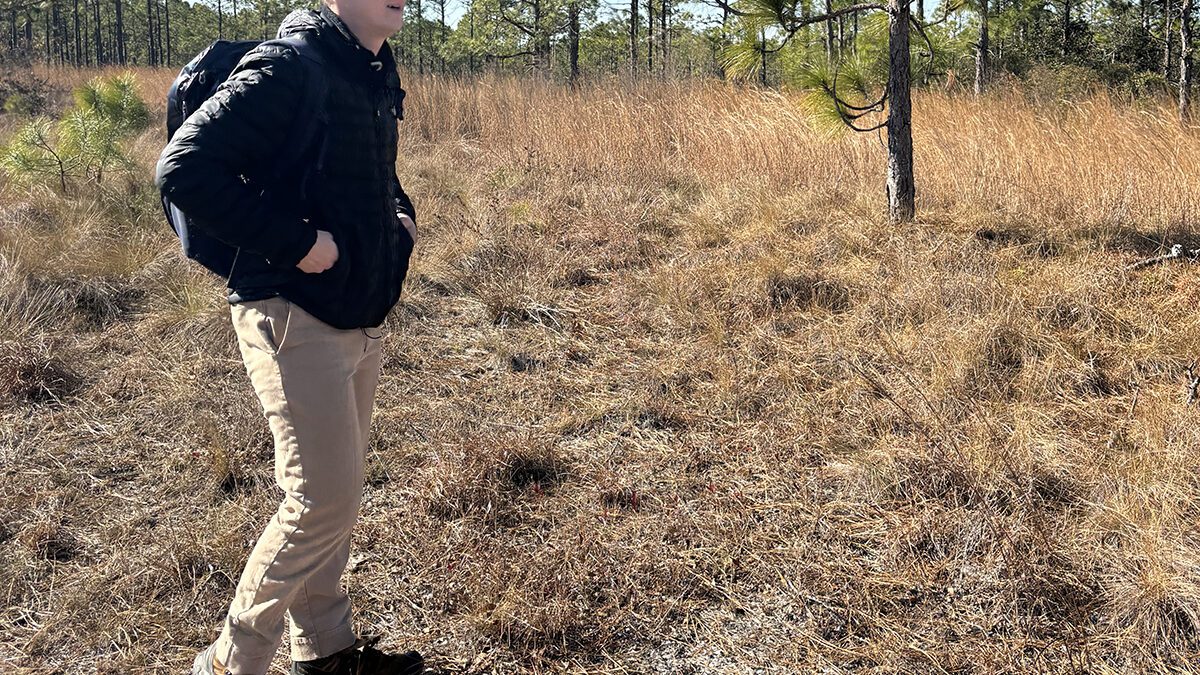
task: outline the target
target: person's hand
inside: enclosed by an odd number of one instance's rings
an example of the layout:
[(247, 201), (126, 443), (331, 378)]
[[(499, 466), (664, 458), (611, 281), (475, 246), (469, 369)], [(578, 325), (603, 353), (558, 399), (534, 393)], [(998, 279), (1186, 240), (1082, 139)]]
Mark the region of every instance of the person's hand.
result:
[(405, 214), (399, 214), (400, 220), (408, 232), (413, 242), (415, 243), (417, 237), (416, 226), (412, 218)]
[(336, 243), (329, 232), (318, 229), (316, 242), (305, 257), (296, 266), (304, 272), (312, 274), (324, 272), (334, 265), (339, 257), (339, 251)]

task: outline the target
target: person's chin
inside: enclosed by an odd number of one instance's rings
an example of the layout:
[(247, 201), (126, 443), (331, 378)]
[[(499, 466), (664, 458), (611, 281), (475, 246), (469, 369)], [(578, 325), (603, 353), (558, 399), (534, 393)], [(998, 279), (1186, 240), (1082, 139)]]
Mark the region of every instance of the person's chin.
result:
[(378, 25), (382, 32), (390, 37), (400, 30), (403, 25), (403, 19), (397, 20), (390, 17), (386, 17), (385, 20), (381, 21)]

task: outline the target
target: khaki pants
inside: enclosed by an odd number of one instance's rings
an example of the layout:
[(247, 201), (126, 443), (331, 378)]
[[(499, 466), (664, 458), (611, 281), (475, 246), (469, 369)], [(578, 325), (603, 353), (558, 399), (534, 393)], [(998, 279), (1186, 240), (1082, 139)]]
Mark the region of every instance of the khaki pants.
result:
[(376, 387), (380, 376), (381, 329), (338, 330), (326, 324), (281, 297), (232, 305), (232, 318), (243, 359), (273, 435), (275, 446), (275, 479), (285, 496), (249, 556), (216, 647), (216, 657), (235, 675), (266, 673), (281, 638), (286, 613), (291, 627), (291, 659), (313, 660), (352, 646), (356, 638), (352, 630), (350, 602), (339, 583), (348, 560), (352, 527), (356, 521), (362, 494), (365, 454)]

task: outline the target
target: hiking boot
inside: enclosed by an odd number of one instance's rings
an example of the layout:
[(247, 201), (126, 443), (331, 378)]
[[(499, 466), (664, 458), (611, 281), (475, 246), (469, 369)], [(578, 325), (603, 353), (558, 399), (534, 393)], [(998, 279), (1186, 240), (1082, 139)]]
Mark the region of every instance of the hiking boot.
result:
[(215, 645), (211, 645), (197, 655), (194, 661), (192, 669), (192, 675), (228, 675), (226, 668), (215, 658)]
[(404, 654), (390, 654), (379, 651), (373, 647), (381, 638), (377, 636), (369, 639), (360, 639), (352, 646), (335, 654), (315, 660), (294, 662), (291, 669), (291, 675), (421, 675), (424, 671), (424, 660), (417, 652), (411, 651)]

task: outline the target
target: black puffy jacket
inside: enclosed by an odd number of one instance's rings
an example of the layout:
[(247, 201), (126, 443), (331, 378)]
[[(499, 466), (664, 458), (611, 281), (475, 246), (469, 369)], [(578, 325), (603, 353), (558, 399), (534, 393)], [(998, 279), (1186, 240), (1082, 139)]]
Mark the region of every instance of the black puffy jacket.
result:
[[(397, 122), (402, 116), (403, 93), (388, 43), (372, 55), (326, 5), (319, 10), (296, 10), (281, 23), (278, 37), (304, 32), (326, 62), (327, 96), (322, 118), (327, 120), (319, 141), (295, 169), (280, 178), (273, 173), (291, 132), (313, 64), (304, 62), (291, 47), (267, 43), (249, 52), (218, 91), (184, 122), (163, 152), (156, 171), (157, 186), (203, 230), (240, 249), (229, 280), (230, 302), (281, 295), (333, 327), (347, 329), (380, 325), (399, 298), (414, 243), (398, 217), (403, 212), (416, 219), (412, 203), (396, 178)], [(338, 262), (321, 274), (306, 274), (295, 266), (315, 244), (317, 230), (329, 230), (339, 249)], [(302, 175), (307, 197), (300, 200)]]

